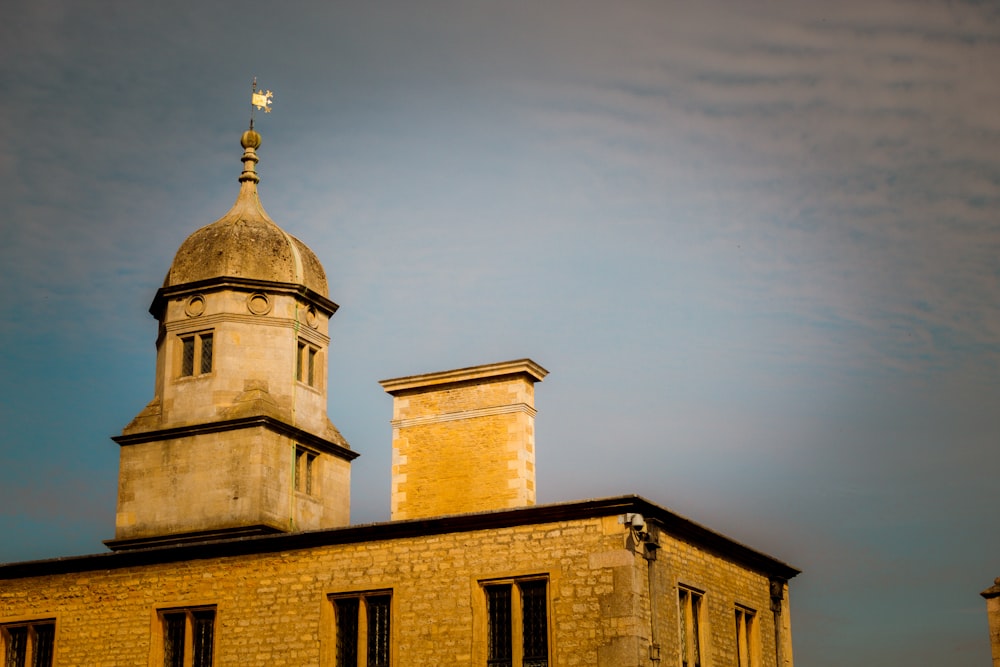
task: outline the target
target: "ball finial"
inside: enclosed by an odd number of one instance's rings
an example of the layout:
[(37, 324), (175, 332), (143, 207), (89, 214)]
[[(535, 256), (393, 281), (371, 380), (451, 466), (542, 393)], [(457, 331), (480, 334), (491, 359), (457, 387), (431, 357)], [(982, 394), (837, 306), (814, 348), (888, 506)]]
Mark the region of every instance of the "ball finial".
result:
[(261, 135), (252, 129), (249, 129), (242, 134), (241, 140), (241, 144), (244, 149), (251, 148), (255, 150), (261, 145)]

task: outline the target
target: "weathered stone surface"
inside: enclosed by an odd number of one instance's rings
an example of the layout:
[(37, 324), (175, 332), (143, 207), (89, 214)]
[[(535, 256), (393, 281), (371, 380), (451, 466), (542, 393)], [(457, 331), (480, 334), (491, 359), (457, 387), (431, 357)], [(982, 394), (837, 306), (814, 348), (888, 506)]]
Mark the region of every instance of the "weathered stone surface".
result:
[[(349, 523), (350, 460), (356, 456), (327, 416), (329, 321), (337, 306), (327, 299), (327, 280), (318, 259), (304, 244), (279, 228), (264, 211), (257, 196), (255, 165), (259, 134), (245, 133), (240, 193), (232, 209), (218, 221), (193, 233), (181, 246), (150, 311), (159, 321), (154, 397), (115, 440), (121, 444), (118, 510), (113, 548), (133, 548), (158, 538), (180, 540), (234, 531), (290, 531), (336, 527)], [(296, 465), (296, 448), (310, 450), (308, 470)]]
[(246, 134), (241, 141), (244, 148), (244, 171), (240, 178), (241, 188), (234, 206), (219, 220), (192, 233), (181, 245), (164, 281), (164, 288), (222, 277), (232, 277), (302, 285), (324, 297), (328, 297), (328, 288), (325, 273), (317, 257), (306, 245), (280, 228), (270, 217), (261, 204), (257, 190), (258, 178), (253, 168), (257, 162), (256, 151), (260, 144), (258, 135), (254, 133), (257, 141), (246, 141)]
[(194, 232), (180, 247), (164, 281), (164, 287), (174, 286), (224, 276), (247, 278), (304, 285), (322, 296), (328, 296), (327, 278), (321, 264), (312, 251), (298, 239), (283, 231), (267, 216), (262, 207), (256, 208), (251, 203), (237, 202), (233, 209), (219, 220)]
[(393, 397), (393, 468), (391, 505), (392, 519), (407, 519), (528, 506), (535, 503), (534, 384), (548, 373), (530, 359), (513, 361), (382, 381), (382, 385)]
[(486, 661), (486, 609), (482, 582), (538, 575), (547, 578), (550, 665), (620, 667), (647, 665), (651, 638), (651, 603), (656, 606), (657, 630), (663, 666), (679, 664), (678, 584), (704, 591), (702, 626), (703, 665), (735, 665), (736, 637), (733, 616), (736, 603), (757, 611), (754, 635), (761, 667), (778, 667), (768, 577), (671, 535), (661, 535), (661, 554), (654, 563), (656, 585), (650, 598), (649, 565), (642, 555), (625, 550), (625, 526), (595, 516), (553, 522), (385, 539), (373, 535), (356, 542), (55, 575), (0, 580), (0, 623), (35, 618), (57, 619), (56, 665), (147, 665), (163, 642), (157, 615), (159, 609), (203, 605), (216, 606), (215, 665), (333, 665), (333, 613), (329, 595), (349, 592), (391, 590), (392, 664), (406, 667), (428, 665), (482, 666)]

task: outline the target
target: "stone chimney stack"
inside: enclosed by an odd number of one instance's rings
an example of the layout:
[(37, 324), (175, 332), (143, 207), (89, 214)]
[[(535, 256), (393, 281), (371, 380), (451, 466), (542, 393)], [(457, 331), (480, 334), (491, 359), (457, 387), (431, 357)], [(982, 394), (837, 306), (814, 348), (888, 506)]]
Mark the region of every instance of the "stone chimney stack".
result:
[(386, 380), (380, 382), (386, 392), (393, 396), (393, 449), (391, 515), (392, 520), (410, 519), (529, 506), (535, 504), (534, 383), (542, 380), (548, 372), (530, 359), (512, 361)]

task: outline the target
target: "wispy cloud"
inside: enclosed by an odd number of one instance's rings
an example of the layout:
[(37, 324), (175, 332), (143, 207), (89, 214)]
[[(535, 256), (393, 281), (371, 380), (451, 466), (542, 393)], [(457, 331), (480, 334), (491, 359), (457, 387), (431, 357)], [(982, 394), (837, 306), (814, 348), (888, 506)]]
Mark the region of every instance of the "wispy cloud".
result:
[[(334, 322), (332, 411), (361, 452), (355, 493), (366, 520), (384, 518), (388, 488), (386, 399), (374, 379), (531, 354), (554, 372), (539, 389), (539, 494), (551, 500), (634, 489), (806, 567), (796, 600), (796, 652), (820, 665), (842, 662), (841, 648), (881, 665), (907, 642), (869, 637), (870, 616), (858, 615), (858, 601), (877, 588), (871, 609), (886, 610), (919, 579), (949, 601), (989, 567), (968, 554), (996, 553), (984, 470), (996, 469), (994, 407), (1000, 378), (1000, 156), (1000, 8), (977, 2), (555, 2), (303, 3), (289, 8), (254, 0), (235, 16), (227, 5), (104, 3), (102, 10), (57, 0), (14, 0), (0, 27), (0, 76), (5, 82), (0, 145), (0, 336), (7, 351), (0, 380), (11, 436), (0, 447), (7, 459), (32, 455), (20, 440), (33, 436), (45, 453), (90, 451), (24, 405), (67, 404), (62, 424), (87, 416), (75, 439), (102, 443), (150, 394), (155, 327), (145, 310), (183, 237), (226, 212), (235, 195), (248, 80), (256, 74), (277, 92), (275, 114), (261, 120), (261, 197), (273, 218), (317, 251), (341, 309)], [(52, 526), (71, 496), (88, 493), (67, 474), (37, 492), (7, 485), (37, 509), (15, 515)], [(944, 533), (970, 553), (949, 556), (920, 542)], [(643, 470), (623, 469), (622, 452), (643, 457)], [(56, 377), (68, 399), (46, 391)], [(249, 63), (248, 41), (261, 46)]]

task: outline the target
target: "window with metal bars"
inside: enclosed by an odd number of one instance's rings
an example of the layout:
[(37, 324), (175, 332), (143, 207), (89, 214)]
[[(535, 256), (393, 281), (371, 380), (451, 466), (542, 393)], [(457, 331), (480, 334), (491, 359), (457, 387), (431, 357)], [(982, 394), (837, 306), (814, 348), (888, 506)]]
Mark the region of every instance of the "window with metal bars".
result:
[(391, 593), (384, 591), (332, 596), (335, 621), (335, 664), (339, 667), (389, 667), (391, 662)]
[(688, 588), (678, 587), (678, 595), (680, 626), (681, 663), (682, 667), (701, 667), (702, 662), (701, 619), (703, 594)]
[(55, 626), (54, 620), (48, 620), (34, 621), (0, 626), (0, 634), (2, 634), (3, 660), (4, 667), (50, 667), (53, 661)]
[(756, 629), (756, 612), (749, 608), (737, 605), (735, 609), (735, 613), (737, 648), (737, 667), (754, 667), (758, 665)]
[(498, 584), (485, 587), (487, 603), (488, 633), (488, 645), (487, 666), (492, 667), (513, 667), (512, 616), (512, 584)]
[(547, 667), (549, 663), (547, 606), (547, 580), (540, 578), (532, 578), (507, 581), (494, 581), (482, 584), (486, 599), (487, 645), (486, 667)]
[(298, 345), (296, 359), (296, 380), (304, 383), (310, 386), (316, 386), (317, 376), (317, 361), (318, 349), (302, 340), (298, 340)]
[(214, 338), (212, 331), (193, 334), (187, 334), (179, 336), (181, 348), (179, 376), (184, 377), (212, 373)]
[(173, 609), (160, 612), (163, 631), (163, 647), (164, 667), (209, 667), (213, 664), (215, 608), (196, 608), (194, 609)]

